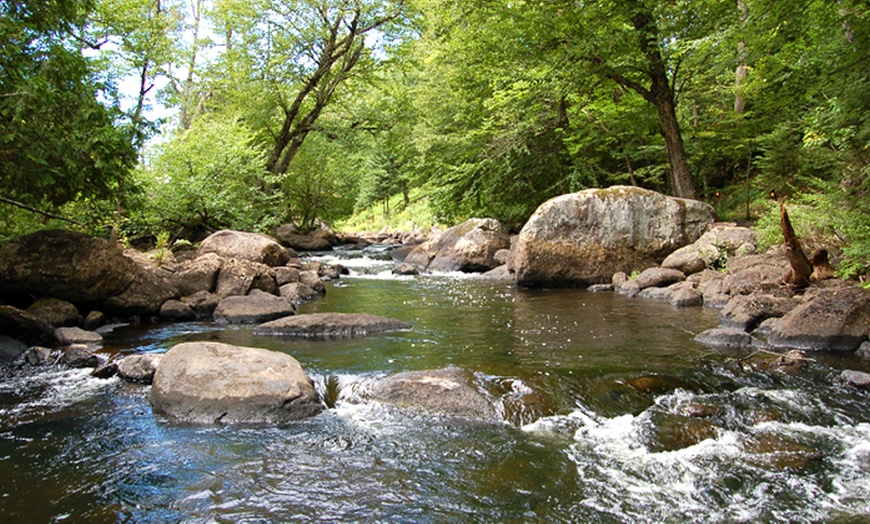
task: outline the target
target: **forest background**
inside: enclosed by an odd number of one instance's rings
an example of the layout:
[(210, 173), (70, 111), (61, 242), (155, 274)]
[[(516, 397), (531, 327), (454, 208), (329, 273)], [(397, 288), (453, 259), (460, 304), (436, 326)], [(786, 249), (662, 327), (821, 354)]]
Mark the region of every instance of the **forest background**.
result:
[(0, 241), (44, 227), (74, 227), (105, 236), (111, 228), (127, 241), (194, 241), (219, 228), (265, 231), (292, 220), (309, 229), (321, 222), (351, 230), (451, 225), (472, 216), (497, 218), (516, 231), (546, 198), (587, 188), (629, 184), (709, 202), (723, 219), (755, 222), (768, 243), (776, 242), (778, 213), (769, 197), (786, 198), (799, 234), (840, 253), (839, 273), (850, 278), (867, 275), (870, 261), (870, 6), (861, 0), (475, 0), (1, 0), (0, 21)]

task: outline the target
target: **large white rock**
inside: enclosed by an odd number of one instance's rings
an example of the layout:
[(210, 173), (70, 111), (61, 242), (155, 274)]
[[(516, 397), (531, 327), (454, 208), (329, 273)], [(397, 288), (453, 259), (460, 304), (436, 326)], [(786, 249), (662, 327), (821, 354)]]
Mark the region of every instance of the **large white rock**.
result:
[(616, 186), (606, 189), (592, 189), (553, 198), (540, 206), (523, 228), (517, 240), (513, 264), (517, 283), (524, 286), (583, 286), (608, 282), (613, 274), (620, 271), (629, 273), (657, 265), (669, 254), (681, 247), (695, 241), (709, 228), (714, 216), (713, 207), (698, 201), (674, 198), (636, 187)]

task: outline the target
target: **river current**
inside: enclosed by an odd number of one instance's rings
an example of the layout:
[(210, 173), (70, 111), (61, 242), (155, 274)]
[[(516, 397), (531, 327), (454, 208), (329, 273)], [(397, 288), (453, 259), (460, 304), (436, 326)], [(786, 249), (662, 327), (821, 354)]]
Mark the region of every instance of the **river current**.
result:
[[(163, 352), (181, 341), (213, 340), (286, 352), (301, 361), (331, 408), (316, 417), (283, 427), (175, 425), (154, 415), (148, 402), (149, 386), (92, 378), (87, 371), (51, 367), (26, 369), (0, 380), (0, 522), (617, 522), (866, 522), (870, 514), (870, 393), (841, 384), (838, 373), (847, 368), (869, 371), (867, 362), (851, 356), (815, 354), (803, 369), (785, 372), (750, 364), (768, 355), (712, 350), (693, 341), (694, 334), (717, 325), (717, 311), (707, 308), (675, 309), (666, 302), (579, 290), (530, 290), (461, 275), (393, 277), (382, 257), (340, 258), (353, 274), (329, 285), (324, 299), (300, 307), (300, 313), (331, 311), (379, 314), (411, 323), (412, 330), (348, 340), (292, 340), (253, 336), (252, 326), (219, 326), (206, 322), (119, 327), (107, 335), (102, 351), (109, 354)], [(360, 392), (380, 376), (402, 371), (451, 367), (472, 371), (476, 385), (502, 414), (503, 422), (494, 423), (407, 412), (362, 399)]]

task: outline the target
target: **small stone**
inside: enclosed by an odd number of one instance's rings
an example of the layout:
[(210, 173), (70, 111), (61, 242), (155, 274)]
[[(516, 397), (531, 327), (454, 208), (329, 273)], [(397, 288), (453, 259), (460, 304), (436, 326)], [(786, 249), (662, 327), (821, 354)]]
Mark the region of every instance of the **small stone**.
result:
[(98, 333), (91, 331), (87, 331), (77, 327), (62, 327), (54, 330), (55, 337), (59, 343), (64, 345), (77, 344), (91, 344), (100, 343), (103, 341), (103, 337)]
[(870, 373), (852, 370), (844, 370), (840, 376), (841, 378), (846, 384), (863, 389), (870, 389)]

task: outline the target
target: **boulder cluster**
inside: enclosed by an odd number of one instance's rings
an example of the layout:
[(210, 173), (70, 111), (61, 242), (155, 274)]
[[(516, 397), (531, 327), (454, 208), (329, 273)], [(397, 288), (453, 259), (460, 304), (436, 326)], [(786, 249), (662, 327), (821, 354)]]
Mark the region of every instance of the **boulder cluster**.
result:
[[(210, 319), (219, 324), (256, 324), (255, 336), (327, 338), (358, 336), (411, 328), (401, 321), (362, 314), (295, 315), (297, 305), (325, 294), (324, 280), (339, 279), (346, 269), (303, 260), (296, 250), (328, 250), (341, 241), (329, 230), (306, 236), (291, 225), (279, 227), (274, 236), (222, 230), (204, 239), (197, 251), (140, 253), (106, 240), (66, 231), (44, 231), (15, 239), (0, 249), (0, 365), (60, 363), (72, 367), (92, 367), (95, 377), (118, 375), (131, 382), (152, 383), (153, 410), (173, 420), (190, 423), (283, 423), (316, 414), (327, 405), (297, 360), (283, 353), (209, 342), (179, 344), (164, 354), (135, 355), (107, 362), (96, 350), (113, 322)], [(733, 224), (716, 223), (713, 208), (700, 202), (669, 197), (639, 188), (619, 186), (564, 195), (544, 203), (515, 237), (496, 219), (472, 219), (447, 230), (398, 235), (382, 234), (371, 240), (406, 244), (395, 252), (397, 274), (461, 271), (526, 287), (584, 287), (593, 292), (614, 292), (633, 297), (659, 299), (678, 307), (708, 306), (721, 309), (719, 327), (696, 335), (699, 342), (717, 347), (791, 351), (787, 364), (804, 362), (794, 350), (855, 352), (870, 356), (870, 292), (853, 283), (822, 277), (800, 291), (784, 283), (790, 267), (780, 248), (759, 255), (753, 230)], [(498, 419), (508, 407), (496, 408), (463, 370), (448, 369), (383, 376), (361, 395), (387, 404), (485, 420)], [(842, 380), (859, 387), (870, 387), (870, 375), (848, 370)], [(351, 243), (361, 246), (367, 241), (358, 238)]]

